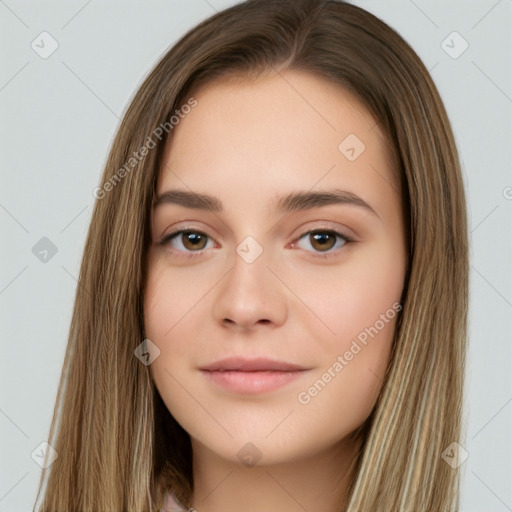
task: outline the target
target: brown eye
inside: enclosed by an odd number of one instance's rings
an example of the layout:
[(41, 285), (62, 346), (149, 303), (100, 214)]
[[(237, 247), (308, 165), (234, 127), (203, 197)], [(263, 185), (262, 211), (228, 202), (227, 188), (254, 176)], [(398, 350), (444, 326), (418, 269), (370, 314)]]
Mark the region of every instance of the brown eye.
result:
[(207, 241), (207, 236), (201, 233), (192, 231), (181, 231), (182, 238), (182, 242), (184, 247), (189, 250), (199, 250), (204, 249)]
[(163, 246), (168, 246), (172, 252), (179, 256), (197, 256), (201, 255), (203, 250), (214, 246), (214, 245), (209, 236), (199, 231), (187, 230), (179, 230), (164, 236), (159, 243)]
[(330, 249), (335, 245), (336, 241), (336, 237), (333, 233), (324, 231), (326, 232), (312, 232), (309, 234), (310, 240), (312, 247), (320, 251), (326, 251)]
[[(332, 230), (324, 230), (318, 229), (303, 234), (296, 245), (299, 247), (319, 256), (323, 256), (334, 255), (348, 243), (352, 241), (350, 238)], [(304, 243), (310, 247), (303, 246)]]

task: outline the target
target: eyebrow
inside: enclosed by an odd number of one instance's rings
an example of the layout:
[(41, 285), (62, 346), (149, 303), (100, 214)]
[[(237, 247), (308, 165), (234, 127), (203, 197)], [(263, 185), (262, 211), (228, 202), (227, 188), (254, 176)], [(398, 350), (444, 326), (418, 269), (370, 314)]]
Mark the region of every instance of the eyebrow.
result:
[[(366, 210), (380, 219), (380, 216), (374, 208), (360, 197), (352, 192), (338, 189), (318, 192), (304, 191), (294, 192), (282, 197), (278, 197), (276, 202), (273, 207), (275, 211), (281, 213), (296, 211), (306, 210), (318, 207), (341, 204), (355, 206)], [(222, 202), (216, 197), (206, 194), (181, 190), (169, 190), (157, 196), (153, 208), (157, 207), (164, 204), (176, 204), (187, 208), (204, 210), (214, 212), (223, 212), (223, 207)]]

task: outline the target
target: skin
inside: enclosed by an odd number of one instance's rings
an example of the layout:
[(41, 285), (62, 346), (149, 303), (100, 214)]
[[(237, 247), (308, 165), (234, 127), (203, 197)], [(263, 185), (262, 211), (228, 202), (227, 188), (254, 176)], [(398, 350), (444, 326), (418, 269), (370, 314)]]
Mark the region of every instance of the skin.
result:
[[(153, 208), (145, 301), (145, 334), (161, 351), (149, 369), (168, 410), (191, 436), (195, 487), (192, 506), (200, 512), (247, 512), (323, 510), (337, 512), (352, 474), (349, 469), (362, 442), (351, 434), (367, 420), (377, 400), (389, 360), (397, 316), (389, 320), (337, 373), (331, 367), (348, 350), (357, 336), (400, 301), (404, 283), (406, 255), (404, 224), (396, 173), (387, 157), (385, 137), (363, 105), (343, 87), (301, 71), (287, 71), (250, 81), (233, 78), (214, 82), (193, 93), (199, 104), (175, 127), (166, 147), (157, 185), (157, 196), (170, 189), (206, 193), (220, 199), (224, 210), (216, 212), (165, 203)], [(198, 368), (230, 355), (271, 358), (308, 367), (297, 379), (274, 391), (250, 395), (231, 392), (213, 385)], [(376, 212), (351, 204), (332, 204), (283, 213), (272, 209), (278, 197), (297, 191), (325, 191), (335, 189), (347, 190), (365, 200)], [(351, 133), (365, 144), (365, 150), (352, 162), (337, 147)], [(159, 246), (160, 237), (185, 227), (208, 236), (196, 247), (181, 235)], [(236, 248), (250, 235), (263, 251), (251, 264), (237, 253)], [(325, 235), (324, 246), (305, 233), (315, 229), (334, 230), (354, 240), (344, 245), (343, 238)], [(331, 380), (305, 404), (299, 398), (331, 368)], [(254, 466), (245, 465), (237, 454), (242, 449), (256, 456), (250, 441), (262, 456)]]

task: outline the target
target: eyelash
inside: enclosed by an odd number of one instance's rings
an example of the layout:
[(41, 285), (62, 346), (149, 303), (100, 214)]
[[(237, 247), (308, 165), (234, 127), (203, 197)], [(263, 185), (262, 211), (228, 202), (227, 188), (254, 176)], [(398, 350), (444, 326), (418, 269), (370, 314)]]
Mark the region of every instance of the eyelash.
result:
[[(312, 252), (313, 256), (322, 259), (327, 259), (337, 255), (339, 250), (343, 249), (348, 244), (354, 241), (353, 239), (334, 230), (318, 228), (317, 229), (311, 230), (304, 233), (296, 240), (301, 241), (304, 237), (313, 233), (325, 233), (336, 236), (344, 241), (344, 245), (336, 250), (329, 249), (329, 252), (307, 251)], [(163, 236), (158, 243), (160, 246), (164, 246), (170, 242), (175, 237), (184, 233), (190, 233), (202, 235), (210, 239), (208, 235), (198, 230), (188, 229), (180, 229)], [(171, 252), (179, 257), (192, 258), (201, 256), (206, 249), (203, 249), (199, 251), (192, 251), (186, 254), (179, 254), (183, 251), (177, 251), (171, 248)]]

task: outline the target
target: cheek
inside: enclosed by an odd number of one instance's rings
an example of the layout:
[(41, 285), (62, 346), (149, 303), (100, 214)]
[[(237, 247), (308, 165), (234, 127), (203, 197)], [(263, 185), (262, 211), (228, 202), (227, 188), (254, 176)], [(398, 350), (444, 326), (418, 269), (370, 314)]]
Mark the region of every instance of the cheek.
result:
[(191, 285), (187, 286), (179, 272), (172, 272), (163, 265), (154, 264), (148, 272), (144, 301), (144, 322), (145, 336), (159, 349), (159, 355), (150, 366), (150, 372), (154, 382), (169, 410), (173, 410), (186, 400), (186, 396), (180, 396), (178, 383), (183, 381), (182, 377), (187, 369), (187, 362), (196, 348), (191, 343), (183, 343), (183, 333), (187, 331), (186, 326), (200, 297), (198, 287)]
[[(374, 407), (382, 387), (391, 351), (396, 326), (397, 310), (390, 307), (384, 321), (380, 319), (362, 327), (355, 336), (337, 335), (330, 346), (330, 351), (324, 355), (325, 364), (315, 373), (299, 392), (296, 397), (303, 418), (311, 425), (313, 432), (322, 433), (326, 443), (333, 442), (349, 434), (362, 425)], [(339, 326), (339, 331), (357, 330), (355, 323), (350, 327)]]
[(197, 340), (207, 339), (210, 326), (206, 326), (205, 309), (211, 291), (222, 275), (215, 267), (199, 271), (194, 267), (171, 267), (162, 255), (150, 255), (144, 299), (144, 326), (146, 338), (150, 339), (159, 349), (159, 355), (150, 366), (151, 375), (162, 398), (171, 412), (181, 411), (187, 414), (190, 409), (190, 396), (187, 391), (193, 392), (193, 386), (189, 382), (191, 372), (197, 371), (196, 364), (204, 358), (203, 347)]
[(190, 333), (190, 320), (194, 313), (194, 307), (198, 302), (205, 291), (186, 278), (187, 272), (173, 272), (161, 262), (156, 262), (149, 268), (144, 299), (144, 325), (146, 338), (150, 339), (159, 349), (159, 355), (150, 366), (150, 374), (159, 393), (167, 408), (186, 430), (190, 430), (190, 426), (186, 420), (191, 413), (190, 395), (185, 391), (189, 388), (186, 378), (190, 366), (187, 362), (194, 359), (196, 347), (192, 344), (183, 342), (186, 338), (185, 333)]
[(175, 333), (187, 325), (191, 327), (196, 324), (191, 320), (197, 314), (202, 302), (207, 298), (208, 291), (212, 288), (219, 279), (218, 273), (198, 270), (193, 268), (171, 268), (165, 261), (165, 257), (154, 256), (150, 261), (144, 299), (144, 322), (146, 336), (157, 344), (162, 351), (170, 351), (172, 346), (173, 355), (188, 348), (180, 343), (181, 337)]
[(404, 284), (404, 264), (399, 252), (390, 244), (376, 243), (372, 246), (362, 247), (353, 251), (345, 264), (337, 266), (326, 267), (312, 274), (297, 269), (295, 283), (296, 294), (314, 315), (306, 315), (311, 329), (316, 322), (317, 333), (322, 333), (318, 338), (319, 348), (327, 352), (348, 350), (352, 340), (358, 336), (364, 341), (366, 329), (375, 326), (379, 332), (378, 337), (383, 340), (392, 338), (395, 319)]
[(305, 303), (311, 306), (311, 310), (317, 312), (321, 322), (312, 315), (308, 315), (310, 332), (321, 330), (324, 334), (316, 338), (318, 349), (322, 355), (322, 365), (297, 399), (308, 416), (312, 413), (335, 425), (342, 425), (345, 433), (360, 426), (372, 411), (382, 386), (392, 347), (398, 316), (402, 307), (399, 303), (403, 288), (404, 272), (403, 263), (392, 248), (386, 249), (381, 246), (377, 258), (374, 251), (362, 251), (347, 264), (325, 274), (325, 278), (315, 279), (314, 283), (306, 277), (302, 277), (300, 292)]

